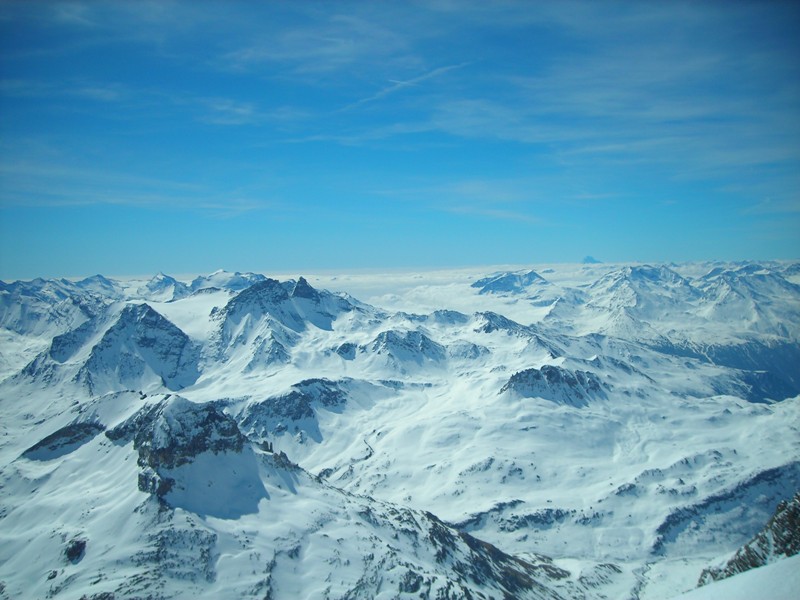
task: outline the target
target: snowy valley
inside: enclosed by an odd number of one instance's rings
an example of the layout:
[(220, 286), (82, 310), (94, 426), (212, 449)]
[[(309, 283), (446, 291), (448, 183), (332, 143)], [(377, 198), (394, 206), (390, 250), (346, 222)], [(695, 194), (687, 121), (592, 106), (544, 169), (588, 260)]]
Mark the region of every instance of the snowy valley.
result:
[(0, 599), (23, 598), (270, 598), (633, 598), (712, 597), (718, 577), (754, 577), (748, 568), (780, 569), (781, 589), (800, 593), (798, 570), (784, 568), (800, 548), (796, 492), (800, 491), (800, 263), (746, 263), (536, 265), (532, 268), (466, 269), (425, 273), (309, 275), (302, 277), (223, 272), (183, 280), (161, 274), (144, 280), (97, 277), (0, 283)]

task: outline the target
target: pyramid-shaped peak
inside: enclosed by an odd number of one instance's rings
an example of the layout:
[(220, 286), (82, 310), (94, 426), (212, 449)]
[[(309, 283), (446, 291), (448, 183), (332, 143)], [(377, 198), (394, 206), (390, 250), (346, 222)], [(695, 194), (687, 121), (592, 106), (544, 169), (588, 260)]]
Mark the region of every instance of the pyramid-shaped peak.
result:
[(142, 335), (148, 336), (157, 330), (180, 339), (182, 342), (187, 339), (185, 334), (169, 320), (145, 302), (138, 304), (129, 304), (123, 308), (115, 325), (107, 331), (106, 335), (132, 330), (130, 328)]
[(174, 278), (161, 272), (159, 272), (154, 276), (150, 279), (147, 285), (148, 289), (152, 289), (158, 287), (173, 285), (179, 283)]
[(290, 295), (294, 298), (304, 298), (314, 300), (319, 300), (319, 292), (309, 284), (305, 278), (301, 276), (295, 284)]
[(146, 303), (141, 303), (139, 304), (129, 304), (124, 307), (120, 314), (119, 321), (138, 321), (144, 319), (162, 319), (164, 318)]

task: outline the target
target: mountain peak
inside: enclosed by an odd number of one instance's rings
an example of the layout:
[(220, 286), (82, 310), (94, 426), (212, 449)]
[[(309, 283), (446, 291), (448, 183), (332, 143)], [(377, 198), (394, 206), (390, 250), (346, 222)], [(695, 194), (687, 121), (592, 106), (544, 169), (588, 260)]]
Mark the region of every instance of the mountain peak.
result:
[(264, 306), (267, 303), (278, 303), (289, 299), (289, 296), (280, 282), (274, 279), (268, 278), (252, 285), (243, 291), (230, 302), (240, 304), (253, 302), (260, 306)]
[(291, 297), (296, 298), (304, 298), (316, 301), (319, 301), (319, 292), (310, 285), (305, 278), (301, 276), (296, 283), (291, 293)]
[(102, 338), (92, 349), (88, 359), (81, 370), (92, 391), (96, 391), (130, 388), (145, 389), (152, 385), (163, 386), (169, 389), (180, 389), (194, 382), (198, 377), (196, 349), (184, 332), (146, 303), (128, 305), (123, 308), (115, 324), (106, 331)]
[(256, 283), (266, 279), (265, 275), (247, 272), (243, 273), (237, 272), (232, 273), (222, 270), (218, 270), (208, 275), (196, 277), (190, 284), (191, 291), (196, 291), (201, 289), (212, 288), (226, 289), (232, 291), (241, 291)]
[(541, 285), (548, 284), (547, 280), (532, 269), (527, 270), (513, 271), (497, 273), (481, 279), (473, 283), (470, 287), (480, 288), (479, 294), (496, 293), (516, 293), (525, 291), (526, 288), (535, 284)]

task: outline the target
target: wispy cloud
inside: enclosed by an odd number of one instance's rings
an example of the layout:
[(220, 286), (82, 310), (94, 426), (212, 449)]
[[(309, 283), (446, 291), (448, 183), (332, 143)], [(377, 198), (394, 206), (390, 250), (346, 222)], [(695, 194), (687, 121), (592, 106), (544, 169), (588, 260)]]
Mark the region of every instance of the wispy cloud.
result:
[(425, 81), (439, 77), (449, 72), (466, 67), (470, 63), (464, 62), (465, 63), (456, 64), (437, 68), (415, 77), (407, 80), (393, 80), (389, 86), (385, 87), (376, 93), (350, 104), (342, 109), (344, 111), (352, 109), (384, 98), (398, 92), (415, 87)]
[(487, 208), (470, 205), (458, 205), (456, 206), (449, 206), (444, 208), (445, 211), (456, 214), (471, 215), (497, 220), (503, 220), (540, 225), (544, 222), (539, 218), (520, 211), (497, 208)]
[(78, 25), (84, 27), (96, 27), (97, 23), (92, 19), (90, 7), (87, 3), (77, 2), (61, 2), (53, 5), (52, 9), (52, 13), (54, 20), (71, 25)]
[(234, 188), (223, 190), (194, 183), (138, 176), (125, 173), (52, 162), (42, 163), (20, 160), (0, 162), (0, 206), (37, 206), (48, 207), (108, 205), (130, 206), (139, 208), (200, 211), (224, 217), (275, 207), (276, 203), (270, 200), (259, 199), (255, 194), (249, 195)]
[(778, 200), (769, 198), (760, 201), (746, 208), (743, 212), (750, 215), (765, 215), (769, 214), (774, 215), (800, 215), (800, 197), (795, 194), (792, 198), (782, 199)]
[(348, 14), (332, 14), (321, 11), (309, 11), (301, 22), (290, 19), (281, 27), (276, 29), (263, 39), (253, 41), (225, 54), (222, 63), (234, 69), (245, 70), (257, 69), (267, 65), (285, 66), (290, 74), (319, 76), (348, 69), (356, 65), (361, 69), (369, 65), (403, 64), (408, 65), (416, 63), (410, 55), (406, 38), (380, 21), (361, 14), (358, 6), (353, 6), (354, 10)]

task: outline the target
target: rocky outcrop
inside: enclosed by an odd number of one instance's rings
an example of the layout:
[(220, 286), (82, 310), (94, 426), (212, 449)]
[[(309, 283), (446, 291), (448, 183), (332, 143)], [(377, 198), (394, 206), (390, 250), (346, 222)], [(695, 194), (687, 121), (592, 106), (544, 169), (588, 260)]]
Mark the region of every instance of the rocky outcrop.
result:
[(722, 567), (710, 567), (702, 571), (698, 584), (700, 586), (755, 568), (763, 566), (778, 559), (795, 555), (800, 552), (800, 491), (791, 500), (782, 502), (778, 505), (774, 514), (763, 529), (750, 541), (738, 550), (730, 560)]
[(572, 371), (554, 365), (545, 365), (538, 369), (528, 369), (515, 373), (501, 389), (500, 393), (510, 391), (527, 398), (538, 397), (557, 403), (578, 407), (586, 407), (591, 399), (602, 398), (606, 396), (606, 387), (594, 373), (580, 370)]
[(98, 423), (73, 423), (57, 430), (23, 452), (23, 456), (32, 460), (49, 460), (63, 456), (70, 453), (88, 442), (99, 434), (104, 431), (105, 427)]
[[(697, 538), (698, 530), (704, 536), (725, 534), (729, 539), (736, 540), (736, 545), (743, 544), (757, 536), (764, 522), (768, 521), (776, 505), (797, 490), (797, 483), (800, 479), (800, 462), (795, 461), (781, 466), (764, 470), (742, 480), (733, 487), (673, 510), (656, 530), (656, 538), (652, 548), (653, 555), (672, 556), (685, 553), (688, 546), (703, 542)], [(713, 515), (713, 525), (708, 519)]]
[(163, 400), (146, 406), (120, 425), (106, 432), (106, 436), (113, 441), (131, 441), (139, 454), (139, 462), (141, 466), (173, 468), (189, 462), (192, 458), (203, 452), (241, 451), (246, 439), (239, 430), (235, 421), (211, 403), (196, 404), (180, 396), (167, 395)]
[(319, 408), (331, 409), (345, 404), (347, 400), (347, 389), (345, 381), (334, 381), (322, 378), (315, 378), (302, 381), (292, 386), (289, 392), (248, 404), (238, 413), (237, 420), (243, 432), (256, 438), (264, 438), (282, 434), (286, 432), (297, 433), (302, 432), (316, 441), (322, 441), (315, 411)]

